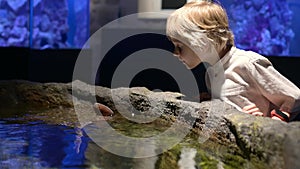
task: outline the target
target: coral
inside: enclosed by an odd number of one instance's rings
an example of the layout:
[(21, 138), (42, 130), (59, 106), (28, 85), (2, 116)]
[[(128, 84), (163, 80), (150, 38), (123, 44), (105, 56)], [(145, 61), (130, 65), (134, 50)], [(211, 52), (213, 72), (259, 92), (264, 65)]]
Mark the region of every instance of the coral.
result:
[(28, 1), (26, 0), (8, 0), (7, 2), (9, 6), (9, 7), (13, 9), (13, 11), (18, 11), (20, 7), (21, 7)]
[(243, 2), (235, 0), (231, 6), (229, 10), (232, 26), (232, 28), (236, 38), (235, 40), (238, 47), (248, 50), (252, 50), (259, 53), (266, 55), (281, 55), (281, 56), (289, 54), (289, 47), (291, 39), (294, 37), (294, 33), (291, 27), (291, 22), (293, 13), (289, 8), (287, 0), (276, 0), (272, 1), (264, 0), (248, 0)]
[[(77, 0), (72, 4), (68, 4), (73, 1), (61, 0), (54, 0), (50, 1), (44, 0), (35, 0), (31, 4), (29, 0), (10, 0), (8, 1), (0, 1), (0, 46), (6, 46), (29, 47), (38, 49), (55, 48), (81, 48), (88, 38), (89, 29), (88, 10), (88, 1)], [(33, 17), (30, 17), (30, 12), (33, 12)], [(30, 37), (32, 37), (32, 43), (29, 43)], [(32, 30), (28, 27), (32, 24)]]

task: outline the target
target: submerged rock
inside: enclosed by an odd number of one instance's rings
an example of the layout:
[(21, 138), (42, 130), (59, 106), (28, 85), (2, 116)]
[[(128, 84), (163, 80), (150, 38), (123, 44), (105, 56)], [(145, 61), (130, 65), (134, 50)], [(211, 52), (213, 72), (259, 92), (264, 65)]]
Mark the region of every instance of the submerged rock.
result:
[[(275, 120), (265, 117), (258, 117), (240, 112), (230, 106), (219, 100), (214, 100), (197, 103), (184, 100), (184, 95), (179, 93), (165, 92), (153, 92), (143, 87), (127, 88), (119, 88), (111, 89), (99, 86), (92, 86), (80, 81), (76, 81), (67, 84), (61, 83), (36, 83), (25, 81), (0, 81), (0, 111), (2, 112), (12, 108), (25, 108), (29, 110), (43, 109), (45, 111), (35, 111), (29, 118), (42, 120), (48, 123), (75, 126), (83, 127), (96, 121), (102, 120), (100, 115), (95, 112), (94, 105), (97, 102), (107, 106), (113, 111), (116, 121), (112, 119), (111, 124), (116, 126), (121, 125), (117, 118), (124, 117), (132, 123), (129, 124), (147, 124), (156, 120), (156, 124), (169, 123), (178, 123), (183, 129), (187, 128), (194, 133), (198, 139), (196, 143), (197, 147), (203, 147), (216, 156), (212, 159), (202, 153), (200, 161), (199, 154), (195, 156), (196, 164), (199, 168), (205, 164), (220, 168), (264, 168), (289, 169), (300, 168), (300, 127), (300, 122), (293, 122), (287, 123)], [(161, 154), (174, 157), (168, 153), (177, 153), (181, 151), (173, 150), (170, 152)], [(160, 157), (160, 168), (162, 168), (165, 157)], [(174, 155), (175, 160), (179, 160), (180, 155)], [(219, 151), (220, 147), (225, 147), (226, 151)], [(201, 154), (199, 149), (196, 148), (197, 152)], [(173, 165), (179, 165), (176, 161)], [(209, 145), (213, 142), (213, 146)]]

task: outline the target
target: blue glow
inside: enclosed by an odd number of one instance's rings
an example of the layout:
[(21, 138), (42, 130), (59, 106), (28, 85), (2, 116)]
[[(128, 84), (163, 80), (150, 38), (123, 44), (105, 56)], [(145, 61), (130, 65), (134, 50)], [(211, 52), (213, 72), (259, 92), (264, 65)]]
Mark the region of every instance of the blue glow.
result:
[(299, 40), (299, 27), (300, 21), (296, 16), (300, 9), (300, 2), (293, 0), (251, 0), (247, 1), (229, 0), (221, 0), (222, 5), (225, 7), (228, 13), (231, 27), (235, 36), (235, 42), (238, 47), (247, 50), (251, 50), (267, 56), (300, 56), (300, 51), (298, 46)]
[(1, 120), (0, 123), (0, 164), (1, 168), (66, 168), (70, 167), (79, 168), (84, 168), (86, 158), (84, 154), (90, 139), (83, 135), (78, 134), (78, 131), (72, 128), (68, 128), (64, 126), (59, 126), (49, 125), (38, 122), (34, 122), (23, 124), (18, 124), (8, 121)]
[[(22, 47), (28, 47), (36, 49), (63, 49), (70, 48), (79, 49), (83, 47), (90, 35), (90, 23), (89, 21), (90, 17), (89, 0), (20, 0), (16, 1), (4, 0), (0, 2), (0, 47), (7, 47), (11, 46)], [(299, 46), (300, 38), (300, 18), (296, 16), (300, 11), (300, 0), (249, 0), (245, 1), (231, 0), (219, 0), (221, 4), (225, 7), (229, 15), (230, 25), (235, 35), (236, 45), (242, 49), (251, 50), (267, 56), (300, 56), (300, 50)]]
[(0, 2), (0, 47), (7, 47), (11, 46), (20, 47), (30, 47), (36, 49), (52, 49), (75, 48), (82, 48), (89, 36), (89, 0), (50, 0), (52, 1), (44, 0), (23, 0), (13, 1), (5, 0)]

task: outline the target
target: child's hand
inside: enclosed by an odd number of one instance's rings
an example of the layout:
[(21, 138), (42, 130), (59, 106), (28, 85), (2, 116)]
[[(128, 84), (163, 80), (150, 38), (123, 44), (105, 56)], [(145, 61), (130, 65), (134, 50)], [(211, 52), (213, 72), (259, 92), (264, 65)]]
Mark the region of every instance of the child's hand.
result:
[(243, 107), (243, 112), (257, 116), (263, 116), (263, 114), (260, 110), (255, 104), (253, 104)]
[(289, 122), (290, 114), (284, 111), (276, 110), (278, 109), (273, 109), (271, 112), (271, 118), (277, 120), (286, 121), (284, 122)]
[(204, 101), (211, 100), (211, 94), (210, 94), (207, 92), (202, 92), (199, 94), (200, 100), (200, 102)]

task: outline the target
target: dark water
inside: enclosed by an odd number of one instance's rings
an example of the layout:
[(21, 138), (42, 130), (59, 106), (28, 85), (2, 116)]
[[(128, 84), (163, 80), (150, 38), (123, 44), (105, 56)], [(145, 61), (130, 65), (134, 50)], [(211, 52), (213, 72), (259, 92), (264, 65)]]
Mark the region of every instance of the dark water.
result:
[(91, 140), (86, 136), (78, 136), (74, 128), (70, 128), (65, 126), (52, 125), (48, 125), (41, 122), (33, 122), (21, 123), (15, 119), (2, 119), (0, 122), (0, 168), (72, 168), (86, 168), (86, 159), (84, 154), (88, 143)]
[[(116, 155), (105, 150), (95, 143), (85, 132), (88, 129), (101, 129), (101, 121), (87, 125), (84, 129), (62, 125), (57, 125), (47, 124), (40, 120), (36, 120), (41, 114), (21, 110), (6, 111), (0, 110), (0, 169), (56, 169), (60, 168), (65, 169), (77, 169), (90, 168), (95, 169), (99, 168), (104, 169), (176, 169), (180, 163), (188, 164), (190, 167), (205, 168), (218, 168), (219, 164), (225, 167), (237, 169), (238, 168), (264, 168), (264, 165), (258, 163), (253, 164), (247, 160), (237, 151), (223, 146), (208, 140), (203, 144), (198, 141), (198, 136), (189, 133), (181, 142), (173, 147), (169, 150), (155, 156), (142, 158), (129, 158)], [(108, 123), (118, 132), (131, 137), (150, 137), (159, 133), (165, 130), (169, 127), (168, 123), (161, 123), (164, 121), (156, 120), (147, 124), (138, 124), (130, 121), (116, 114)], [(129, 150), (125, 147), (124, 151), (133, 151), (138, 152), (150, 146), (137, 147)], [(117, 140), (108, 139), (102, 138), (109, 144), (118, 148), (118, 144), (114, 144)], [(27, 117), (35, 115), (36, 119)], [(49, 114), (47, 118), (55, 118)], [(108, 133), (109, 139), (112, 134)], [(182, 160), (189, 159), (191, 156), (191, 160)]]
[[(131, 168), (154, 168), (158, 157), (153, 157), (141, 159), (135, 159), (118, 156), (106, 151), (96, 144), (92, 140), (82, 129), (60, 125), (55, 125), (47, 124), (43, 121), (30, 118), (27, 116), (38, 116), (33, 112), (18, 110), (14, 110), (6, 111), (0, 110), (0, 169), (30, 169), (34, 168), (38, 169), (59, 168), (73, 169), (90, 168), (103, 168), (101, 169), (122, 168), (126, 169)], [(123, 128), (123, 132), (126, 131), (125, 128), (130, 128), (131, 134), (134, 135), (140, 135), (142, 130), (149, 133), (148, 129), (145, 130), (145, 126), (136, 126), (132, 123), (120, 122), (120, 118), (117, 115), (115, 121), (111, 121), (111, 125), (117, 128)], [(46, 118), (54, 118), (50, 116)], [(39, 117), (43, 119), (45, 117)]]

